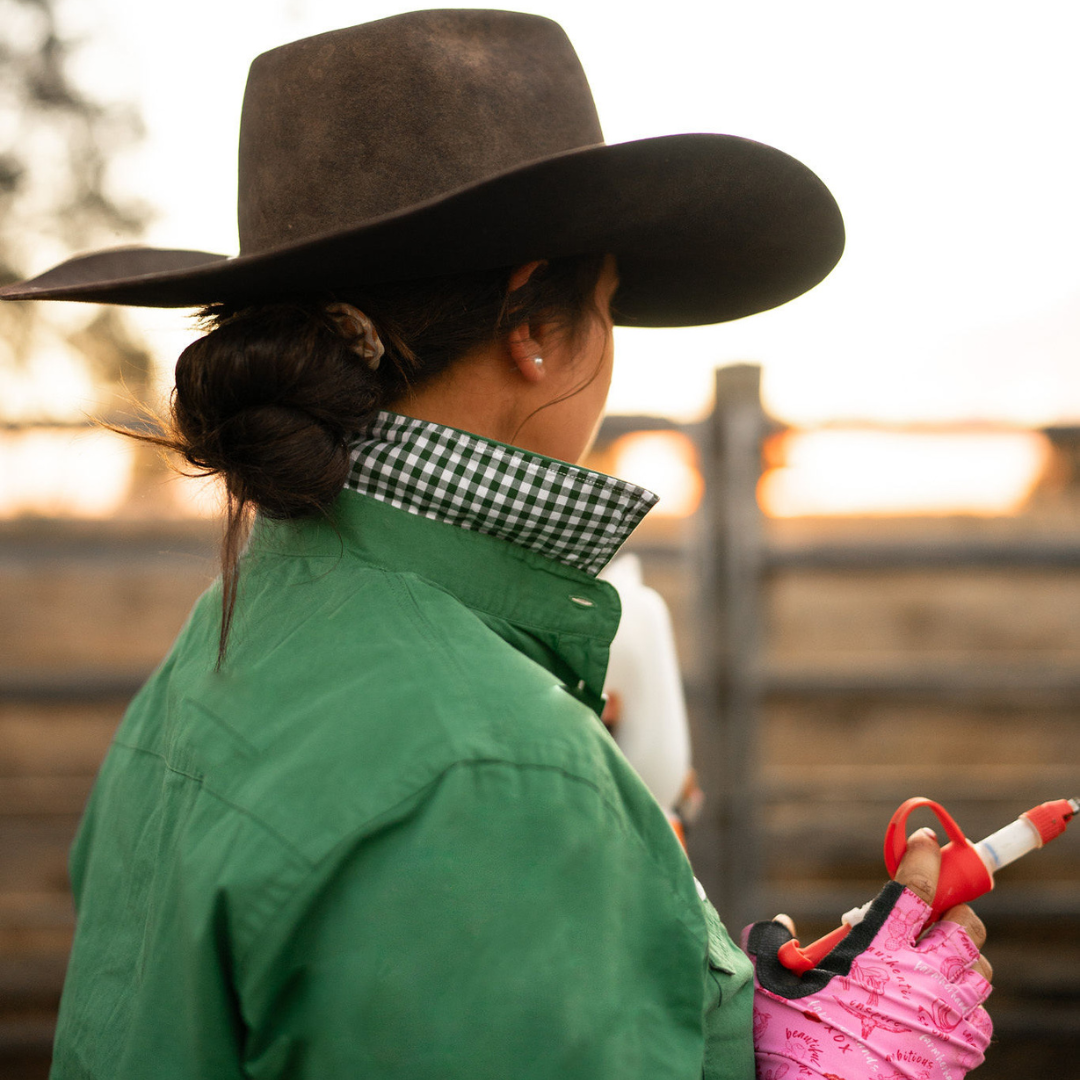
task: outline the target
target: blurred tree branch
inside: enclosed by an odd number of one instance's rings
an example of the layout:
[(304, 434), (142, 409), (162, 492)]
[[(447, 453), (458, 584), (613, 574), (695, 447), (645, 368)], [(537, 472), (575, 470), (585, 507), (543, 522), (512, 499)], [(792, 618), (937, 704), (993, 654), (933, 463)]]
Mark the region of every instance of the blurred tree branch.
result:
[[(115, 195), (109, 183), (109, 166), (116, 154), (137, 142), (143, 133), (140, 119), (134, 107), (99, 103), (72, 79), (70, 62), (80, 43), (66, 39), (58, 20), (56, 0), (0, 0), (0, 282), (17, 281), (83, 249), (121, 243), (138, 235), (150, 216), (149, 206)], [(88, 324), (76, 332), (60, 335), (86, 359), (96, 378), (111, 383), (125, 382), (137, 394), (148, 384), (149, 358), (115, 312), (102, 314), (90, 311)], [(53, 320), (49, 305), (32, 303), (0, 304), (0, 364), (26, 365), (42, 330)]]

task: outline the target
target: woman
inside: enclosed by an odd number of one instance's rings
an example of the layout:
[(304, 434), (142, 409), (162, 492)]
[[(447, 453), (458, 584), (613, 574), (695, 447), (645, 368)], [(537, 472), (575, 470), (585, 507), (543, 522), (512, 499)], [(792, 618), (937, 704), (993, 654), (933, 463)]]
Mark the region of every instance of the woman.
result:
[[(201, 599), (167, 659), (132, 704), (106, 759), (71, 857), (80, 920), (58, 1025), (54, 1077), (752, 1077), (756, 1047), (762, 1075), (821, 1075), (831, 1052), (857, 1077), (970, 1067), (986, 1034), (974, 919), (965, 911), (916, 950), (918, 899), (892, 885), (849, 939), (846, 955), (794, 985), (774, 968), (780, 923), (760, 924), (752, 943), (761, 973), (753, 1026), (751, 969), (702, 895), (665, 817), (598, 722), (607, 650), (620, 615), (617, 594), (595, 576), (656, 499), (647, 491), (576, 466), (598, 425), (612, 369), (612, 324), (681, 325), (730, 319), (781, 303), (817, 283), (840, 256), (843, 229), (832, 198), (810, 171), (774, 149), (726, 136), (682, 136), (604, 147), (585, 79), (565, 35), (546, 19), (497, 11), (422, 11), (307, 39), (258, 57), (249, 77), (241, 130), (240, 257), (135, 249), (76, 258), (5, 296), (206, 307), (209, 332), (180, 357), (170, 446), (225, 481), (229, 499), (222, 582)], [(913, 1049), (883, 1050), (877, 1039), (916, 1031), (919, 966), (941, 972), (963, 960), (950, 979), (970, 1000)], [(914, 838), (900, 877), (931, 896), (938, 856), (931, 838)], [(885, 978), (858, 966), (879, 953)], [(242, 558), (249, 512), (259, 512)]]

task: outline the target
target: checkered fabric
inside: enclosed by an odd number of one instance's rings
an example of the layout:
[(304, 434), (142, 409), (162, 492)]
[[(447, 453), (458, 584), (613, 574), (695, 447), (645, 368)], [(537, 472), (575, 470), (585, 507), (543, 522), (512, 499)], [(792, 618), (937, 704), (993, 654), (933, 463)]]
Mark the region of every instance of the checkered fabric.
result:
[(437, 424), (382, 411), (352, 447), (350, 474), (345, 486), (411, 513), (504, 539), (593, 575), (600, 571), (659, 498), (650, 491), (609, 476)]

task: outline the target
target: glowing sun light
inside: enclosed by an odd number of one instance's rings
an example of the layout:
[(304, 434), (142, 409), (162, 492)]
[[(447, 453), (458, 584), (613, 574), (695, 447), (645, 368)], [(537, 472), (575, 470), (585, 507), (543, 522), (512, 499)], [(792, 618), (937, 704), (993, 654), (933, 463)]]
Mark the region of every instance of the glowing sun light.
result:
[(783, 463), (765, 472), (759, 487), (759, 501), (767, 514), (777, 517), (812, 515), (978, 514), (995, 515), (1017, 513), (1046, 467), (1051, 452), (1046, 437), (1036, 432), (1012, 431), (944, 433), (917, 433), (859, 430), (821, 430), (785, 433), (771, 456)]

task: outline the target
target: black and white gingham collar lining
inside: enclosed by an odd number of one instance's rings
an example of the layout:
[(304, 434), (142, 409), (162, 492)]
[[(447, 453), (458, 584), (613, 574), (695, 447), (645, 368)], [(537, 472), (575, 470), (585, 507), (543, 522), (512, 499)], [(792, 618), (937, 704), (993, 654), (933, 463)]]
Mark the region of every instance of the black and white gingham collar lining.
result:
[(351, 468), (345, 487), (414, 514), (502, 538), (595, 576), (600, 571), (659, 498), (650, 491), (618, 479), (437, 424), (383, 411), (351, 447)]

